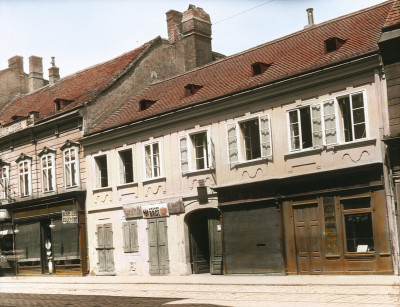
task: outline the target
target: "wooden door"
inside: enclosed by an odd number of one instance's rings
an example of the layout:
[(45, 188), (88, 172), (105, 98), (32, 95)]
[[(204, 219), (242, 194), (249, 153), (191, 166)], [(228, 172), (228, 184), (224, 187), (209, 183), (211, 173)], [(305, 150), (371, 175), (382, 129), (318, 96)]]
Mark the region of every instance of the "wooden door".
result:
[(114, 272), (114, 266), (113, 249), (114, 251), (113, 243), (113, 239), (112, 224), (105, 224), (97, 225), (97, 236), (98, 244), (97, 248), (98, 254), (98, 268), (99, 272), (110, 273)]
[(208, 273), (210, 272), (209, 253), (210, 253), (209, 246), (208, 226), (207, 221), (203, 216), (194, 216), (199, 218), (197, 219), (192, 219), (190, 227), (190, 231), (191, 239), (190, 237), (191, 247), (191, 253), (193, 265), (193, 271), (195, 274)]
[(319, 210), (317, 204), (309, 204), (305, 205), (297, 205), (293, 207), (294, 214), (295, 236), (298, 274), (318, 274), (322, 273), (322, 249), (321, 245), (322, 241), (322, 235), (319, 218)]
[(220, 221), (218, 217), (214, 218), (210, 218), (208, 221), (208, 229), (209, 239), (210, 249), (209, 247), (210, 253), (210, 274), (222, 274), (222, 249), (221, 230), (221, 226)]
[(150, 274), (168, 274), (169, 272), (168, 242), (167, 237), (167, 218), (148, 219), (149, 243), (149, 252)]

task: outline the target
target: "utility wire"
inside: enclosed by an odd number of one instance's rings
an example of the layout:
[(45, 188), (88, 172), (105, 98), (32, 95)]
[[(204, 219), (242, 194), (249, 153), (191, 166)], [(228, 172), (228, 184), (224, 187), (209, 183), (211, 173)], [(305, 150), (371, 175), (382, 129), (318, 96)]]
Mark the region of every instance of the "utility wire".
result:
[(247, 12), (262, 6), (270, 3), (276, 0), (270, 0), (268, 1), (267, 1), (261, 4), (254, 7), (238, 13), (229, 17), (226, 18), (218, 21), (212, 24), (214, 25), (218, 24), (230, 19)]

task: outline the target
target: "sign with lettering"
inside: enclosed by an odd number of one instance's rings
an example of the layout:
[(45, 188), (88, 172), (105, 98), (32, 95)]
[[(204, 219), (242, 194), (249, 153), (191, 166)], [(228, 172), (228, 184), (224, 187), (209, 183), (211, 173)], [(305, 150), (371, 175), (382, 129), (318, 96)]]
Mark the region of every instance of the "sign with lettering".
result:
[(184, 204), (182, 198), (173, 198), (169, 199), (164, 199), (156, 201), (150, 202), (145, 202), (130, 204), (124, 204), (123, 207), (125, 218), (143, 218), (141, 217), (147, 218), (142, 210), (147, 209), (146, 206), (158, 206), (163, 205), (167, 210), (168, 215), (159, 215), (162, 216), (168, 216), (172, 214), (177, 214), (184, 213), (185, 209)]
[(78, 214), (76, 210), (71, 210), (73, 211), (62, 211), (62, 223), (65, 224), (74, 223), (78, 223)]
[(167, 203), (161, 203), (163, 204), (147, 205), (142, 205), (142, 208), (143, 218), (151, 218), (164, 217), (169, 216), (169, 213)]

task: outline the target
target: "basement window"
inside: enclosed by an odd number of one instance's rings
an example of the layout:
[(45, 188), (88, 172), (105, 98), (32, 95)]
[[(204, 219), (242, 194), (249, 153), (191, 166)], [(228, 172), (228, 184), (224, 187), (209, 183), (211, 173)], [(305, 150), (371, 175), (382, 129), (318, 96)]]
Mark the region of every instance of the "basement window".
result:
[(194, 84), (189, 84), (185, 86), (185, 97), (187, 97), (193, 95), (200, 90), (203, 86)]
[(265, 63), (261, 62), (256, 62), (251, 65), (252, 67), (252, 72), (253, 76), (262, 74), (263, 73), (272, 65), (270, 64)]
[(157, 101), (149, 100), (142, 100), (140, 101), (139, 102), (139, 107), (140, 111), (146, 110), (147, 109), (151, 107), (149, 106), (151, 106)]
[(347, 41), (336, 37), (332, 37), (334, 38), (330, 38), (326, 40), (325, 41), (325, 49), (326, 53), (332, 52), (337, 50)]

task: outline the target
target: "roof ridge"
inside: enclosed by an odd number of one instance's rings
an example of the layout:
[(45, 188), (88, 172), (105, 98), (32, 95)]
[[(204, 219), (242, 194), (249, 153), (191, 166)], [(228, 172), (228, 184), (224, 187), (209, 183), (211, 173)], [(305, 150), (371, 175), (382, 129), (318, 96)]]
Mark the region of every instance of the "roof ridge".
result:
[(272, 45), (304, 33), (304, 32), (311, 31), (325, 25), (358, 15), (374, 9), (380, 6), (384, 6), (388, 5), (397, 1), (398, 0), (389, 0), (384, 2), (350, 13), (334, 18), (312, 26), (307, 28), (302, 29), (297, 31), (281, 37), (262, 44), (258, 45), (232, 55), (226, 56), (222, 58), (184, 72), (180, 74), (172, 76), (168, 78), (149, 84), (149, 86), (178, 78), (193, 72), (198, 71), (217, 64), (221, 62), (229, 60), (240, 56), (269, 45)]

